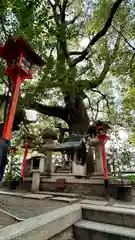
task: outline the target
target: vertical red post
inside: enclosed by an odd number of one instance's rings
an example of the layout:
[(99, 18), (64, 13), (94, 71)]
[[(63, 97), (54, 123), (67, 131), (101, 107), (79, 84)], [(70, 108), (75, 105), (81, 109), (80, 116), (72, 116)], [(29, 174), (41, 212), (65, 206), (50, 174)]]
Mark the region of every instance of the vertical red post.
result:
[(16, 75), (16, 79), (12, 80), (16, 83), (15, 84), (13, 91), (13, 95), (10, 109), (8, 120), (8, 121), (4, 123), (4, 126), (2, 138), (6, 140), (10, 140), (11, 138), (12, 129), (13, 125), (14, 118), (16, 110), (16, 108), (18, 100), (20, 89), (20, 87), (22, 79), (19, 74), (17, 77)]
[(104, 174), (104, 185), (107, 192), (109, 195), (109, 191), (108, 186), (109, 188), (108, 184), (109, 186), (108, 177), (108, 168), (106, 156), (105, 145), (107, 139), (108, 141), (108, 136), (104, 135), (99, 135), (98, 137), (100, 141), (101, 147), (102, 159)]
[(25, 142), (25, 148), (23, 161), (22, 165), (21, 176), (22, 180), (24, 177), (24, 173), (26, 165), (28, 152), (28, 142)]
[(108, 179), (108, 169), (106, 157), (105, 145), (105, 141), (103, 141), (102, 140), (101, 145), (102, 158), (104, 173), (104, 179)]

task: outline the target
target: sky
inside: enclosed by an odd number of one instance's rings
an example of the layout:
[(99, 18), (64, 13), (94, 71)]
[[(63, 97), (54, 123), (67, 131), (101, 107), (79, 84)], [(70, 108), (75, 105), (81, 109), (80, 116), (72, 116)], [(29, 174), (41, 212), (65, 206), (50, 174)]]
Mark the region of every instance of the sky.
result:
[(27, 119), (30, 121), (34, 121), (35, 122), (37, 118), (37, 112), (34, 110), (25, 110)]

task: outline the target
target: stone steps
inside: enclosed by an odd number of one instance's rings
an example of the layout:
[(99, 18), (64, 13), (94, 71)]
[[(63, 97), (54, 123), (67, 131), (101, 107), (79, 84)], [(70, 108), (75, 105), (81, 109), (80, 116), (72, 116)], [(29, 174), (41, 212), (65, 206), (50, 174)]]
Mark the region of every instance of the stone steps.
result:
[(97, 205), (81, 204), (82, 208), (82, 220), (78, 222), (74, 225), (74, 236), (75, 240), (124, 240), (135, 239), (135, 209), (132, 209), (116, 207), (101, 205)]
[(60, 170), (59, 173), (61, 173), (68, 174), (72, 172), (69, 170)]
[(97, 222), (90, 221), (84, 220), (82, 220), (80, 221), (74, 225), (74, 236), (75, 240), (114, 240), (124, 240), (135, 239), (135, 229), (119, 226)]
[(122, 226), (128, 227), (135, 228), (135, 209), (130, 209), (114, 207), (110, 206), (96, 205), (82, 205), (82, 218), (85, 220), (98, 222), (105, 223)]

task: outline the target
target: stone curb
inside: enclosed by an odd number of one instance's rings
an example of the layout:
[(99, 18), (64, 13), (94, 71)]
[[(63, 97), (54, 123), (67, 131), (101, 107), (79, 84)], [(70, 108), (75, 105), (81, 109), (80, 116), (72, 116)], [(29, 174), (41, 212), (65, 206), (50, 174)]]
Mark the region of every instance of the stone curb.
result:
[(0, 208), (0, 212), (2, 212), (12, 218), (18, 221), (18, 222), (22, 222), (23, 221), (27, 219), (23, 219), (11, 214), (8, 212), (1, 209)]
[(0, 229), (0, 240), (26, 240), (30, 239), (35, 240), (39, 239), (42, 240), (47, 240), (63, 231), (67, 229), (82, 218), (82, 214), (81, 205), (79, 204), (73, 204), (73, 205), (58, 209), (48, 213), (40, 215), (36, 217), (30, 218), (19, 223), (8, 226), (4, 228)]

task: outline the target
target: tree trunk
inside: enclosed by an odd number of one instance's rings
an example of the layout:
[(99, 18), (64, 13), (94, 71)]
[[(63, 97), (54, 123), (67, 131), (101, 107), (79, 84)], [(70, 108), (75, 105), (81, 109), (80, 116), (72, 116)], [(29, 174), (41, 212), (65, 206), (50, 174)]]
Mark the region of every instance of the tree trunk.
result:
[(89, 125), (89, 120), (87, 112), (82, 99), (81, 98), (76, 96), (75, 97), (71, 97), (67, 96), (65, 98), (65, 103), (66, 107), (65, 107), (67, 111), (67, 122), (71, 131), (72, 132), (78, 134), (82, 134), (87, 133)]
[[(89, 120), (87, 112), (82, 99), (78, 97), (73, 97), (75, 98), (66, 98), (65, 101), (66, 107), (68, 110), (68, 120), (69, 128), (71, 129), (72, 133), (80, 134), (84, 134), (88, 132), (89, 122)], [(82, 161), (86, 163), (87, 175), (87, 177), (90, 177), (94, 171), (94, 160), (93, 155), (92, 148), (90, 140), (89, 141), (89, 148), (87, 153), (86, 154), (86, 149), (85, 147), (85, 153), (83, 147), (81, 153), (80, 152), (78, 153), (81, 154)]]

